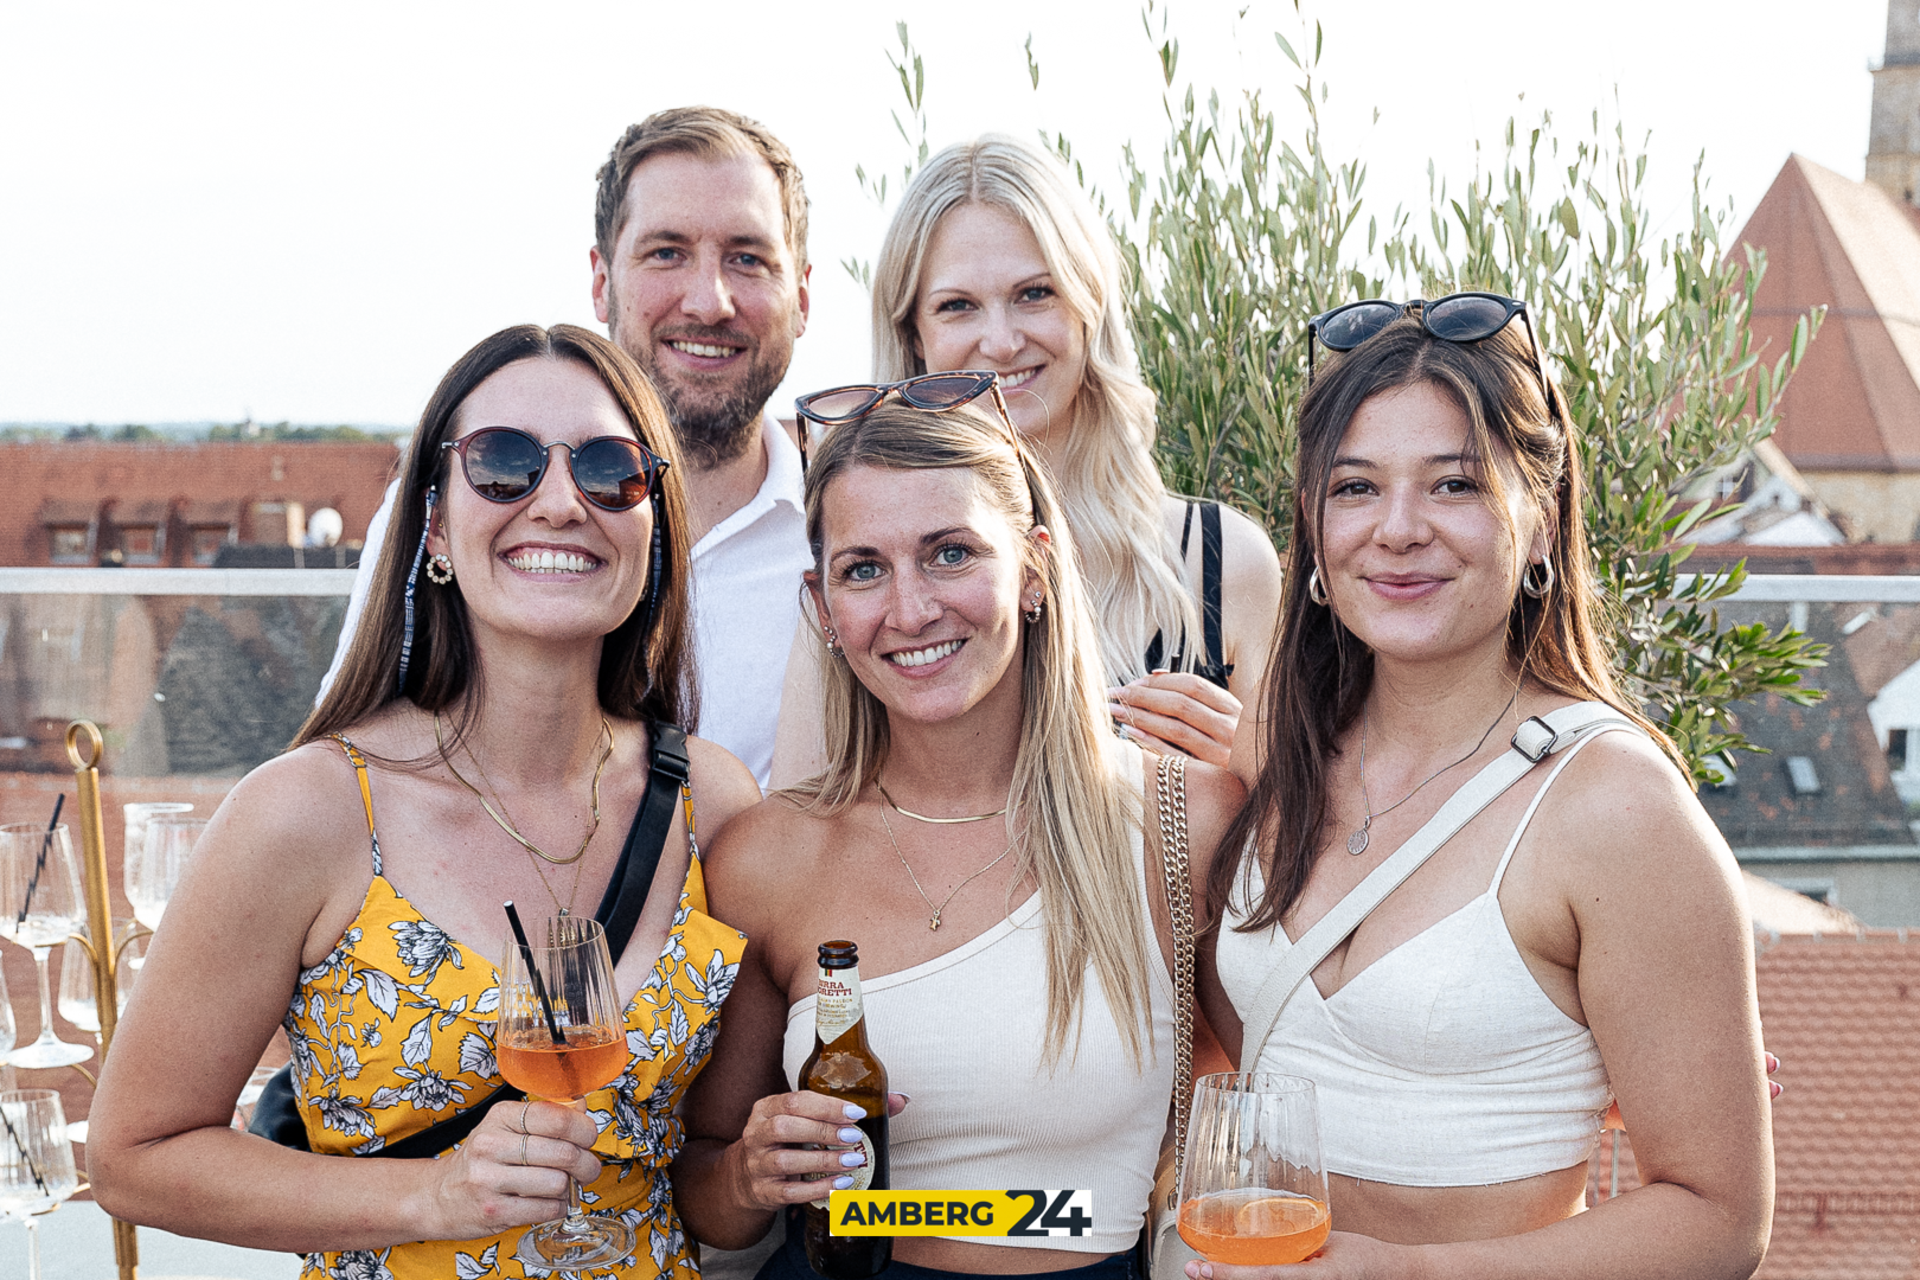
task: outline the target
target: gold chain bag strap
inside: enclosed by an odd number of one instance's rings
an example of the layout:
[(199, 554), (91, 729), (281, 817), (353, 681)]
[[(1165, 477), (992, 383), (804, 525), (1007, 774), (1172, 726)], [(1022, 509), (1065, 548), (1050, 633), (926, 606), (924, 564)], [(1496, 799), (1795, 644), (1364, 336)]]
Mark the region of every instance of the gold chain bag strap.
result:
[(1157, 802), (1167, 903), (1174, 936), (1173, 970), (1176, 1032), (1172, 1144), (1163, 1145), (1157, 1164), (1149, 1212), (1147, 1261), (1149, 1280), (1173, 1280), (1184, 1275), (1184, 1262), (1200, 1257), (1177, 1234), (1179, 1164), (1183, 1156), (1193, 1095), (1193, 1030), (1195, 942), (1186, 810), (1185, 757), (1177, 755), (1160, 756), (1157, 769)]

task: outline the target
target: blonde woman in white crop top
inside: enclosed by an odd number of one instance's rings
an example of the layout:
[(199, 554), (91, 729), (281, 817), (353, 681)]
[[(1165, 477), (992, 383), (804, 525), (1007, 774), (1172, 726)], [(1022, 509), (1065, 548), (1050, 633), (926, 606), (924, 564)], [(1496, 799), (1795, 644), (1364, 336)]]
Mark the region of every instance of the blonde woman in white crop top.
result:
[[(1601, 733), (1534, 766), (1389, 895), (1298, 987), (1257, 1055), (1260, 1067), (1314, 1077), (1321, 1099), (1335, 1232), (1321, 1256), (1286, 1271), (1300, 1277), (1620, 1277), (1746, 1278), (1763, 1258), (1771, 1218), (1772, 1162), (1748, 920), (1734, 862), (1655, 732), (1617, 692), (1593, 618), (1578, 451), (1516, 303), (1476, 294), (1420, 309), (1374, 304), (1315, 320), (1315, 334), (1348, 353), (1321, 367), (1301, 407), (1299, 468), (1286, 599), (1262, 716), (1245, 720), (1233, 763), (1252, 783), (1247, 809), (1225, 838), (1244, 858), (1215, 865), (1211, 895), (1225, 910), (1213, 947), (1202, 944), (1202, 1001), (1229, 1054), (1240, 1056), (1243, 1018), (1275, 962), (1508, 744), (1522, 721), (1586, 700), (1607, 703), (1645, 730)], [(1632, 1134), (1642, 1187), (1583, 1212), (1587, 1164), (1611, 1097)], [(1194, 1280), (1261, 1280), (1251, 1268), (1189, 1263)]]
[[(1124, 1280), (1147, 1203), (1175, 1070), (1168, 911), (1152, 803), (1154, 759), (1107, 730), (1102, 679), (1072, 547), (1045, 472), (1024, 452), (985, 382), (976, 401), (927, 413), (883, 395), (867, 415), (835, 427), (816, 454), (808, 480), (807, 521), (816, 556), (808, 598), (827, 645), (829, 771), (798, 790), (776, 794), (727, 829), (705, 863), (712, 905), (750, 937), (710, 1067), (687, 1103), (688, 1145), (675, 1167), (677, 1208), (698, 1240), (739, 1249), (760, 1238), (776, 1211), (819, 1195), (810, 1172), (849, 1177), (843, 1160), (861, 1160), (839, 1102), (793, 1089), (792, 1076), (811, 1047), (817, 944), (834, 937), (858, 942), (869, 1034), (895, 1088), (912, 1097), (891, 1125), (891, 1175), (895, 1189), (1063, 1187), (1093, 1190), (1093, 1230), (1075, 1239), (899, 1237), (893, 1260), (938, 1273), (1032, 1275), (1071, 1270), (1086, 1280)], [(1193, 761), (1187, 765), (1187, 819), (1196, 876), (1243, 795), (1231, 773)], [(761, 1270), (762, 1279), (811, 1275), (794, 1239)]]

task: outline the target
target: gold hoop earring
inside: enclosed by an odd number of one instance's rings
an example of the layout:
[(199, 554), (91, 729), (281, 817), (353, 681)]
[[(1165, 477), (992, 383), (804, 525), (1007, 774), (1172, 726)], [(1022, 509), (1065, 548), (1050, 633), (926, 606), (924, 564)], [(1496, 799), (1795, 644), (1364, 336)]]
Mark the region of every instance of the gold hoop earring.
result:
[[(1552, 590), (1555, 579), (1553, 568), (1549, 559), (1538, 562), (1530, 563), (1523, 572), (1520, 583), (1522, 592), (1530, 598), (1542, 599)], [(1543, 571), (1543, 580), (1535, 582), (1533, 571), (1537, 567)]]
[(430, 581), (437, 585), (445, 585), (453, 581), (455, 575), (450, 559), (444, 552), (431, 556), (426, 567), (426, 574)]
[(1311, 572), (1307, 586), (1307, 591), (1310, 601), (1316, 605), (1324, 607), (1329, 605), (1329, 597), (1322, 584), (1317, 566)]

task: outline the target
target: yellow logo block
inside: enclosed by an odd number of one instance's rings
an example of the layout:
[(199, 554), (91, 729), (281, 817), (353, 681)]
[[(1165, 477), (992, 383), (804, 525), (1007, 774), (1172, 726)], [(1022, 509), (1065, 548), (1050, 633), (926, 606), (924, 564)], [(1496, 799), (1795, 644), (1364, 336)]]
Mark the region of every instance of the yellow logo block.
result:
[(1093, 1229), (1091, 1190), (1018, 1189), (998, 1190), (833, 1191), (829, 1198), (829, 1231), (834, 1236), (903, 1236), (1078, 1237)]

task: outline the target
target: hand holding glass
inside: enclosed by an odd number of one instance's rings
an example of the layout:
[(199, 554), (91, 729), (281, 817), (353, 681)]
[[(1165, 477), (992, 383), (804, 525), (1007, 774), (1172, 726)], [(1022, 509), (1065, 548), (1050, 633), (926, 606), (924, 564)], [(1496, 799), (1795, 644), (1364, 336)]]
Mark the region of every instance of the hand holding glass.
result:
[[(510, 940), (501, 973), (499, 1014), (496, 1030), (496, 1057), (502, 1076), (530, 1095), (571, 1105), (618, 1078), (627, 1059), (623, 1012), (614, 987), (611, 962), (601, 926), (589, 917), (555, 916), (527, 919), (529, 946), (523, 949)], [(515, 1254), (522, 1263), (550, 1270), (575, 1271), (603, 1267), (632, 1255), (637, 1240), (633, 1229), (615, 1217), (584, 1214), (577, 1184), (570, 1185), (570, 1210), (565, 1219), (537, 1227), (524, 1234)]]
[(1210, 1261), (1239, 1265), (1282, 1265), (1305, 1261), (1324, 1245), (1330, 1229), (1326, 1173), (1321, 1154), (1317, 1102), (1312, 1082), (1302, 1077), (1263, 1073), (1219, 1073), (1198, 1078), (1181, 1171), (1177, 1228), (1184, 1241)]

